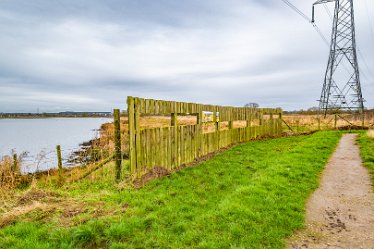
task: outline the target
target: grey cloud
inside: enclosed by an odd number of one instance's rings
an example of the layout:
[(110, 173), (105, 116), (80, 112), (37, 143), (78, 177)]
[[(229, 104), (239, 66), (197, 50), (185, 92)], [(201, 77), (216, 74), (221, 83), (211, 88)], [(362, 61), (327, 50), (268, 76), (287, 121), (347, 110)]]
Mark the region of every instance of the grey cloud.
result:
[(190, 26), (192, 22), (200, 21), (204, 23), (213, 17), (214, 19), (218, 15), (222, 15), (223, 19), (225, 18), (225, 8), (231, 3), (228, 1), (221, 1), (213, 0), (201, 1), (197, 0), (181, 1), (160, 0), (156, 1), (146, 0), (108, 0), (104, 1), (98, 0), (88, 0), (84, 1), (80, 0), (35, 0), (31, 1), (17, 0), (5, 0), (0, 3), (0, 7), (4, 10), (12, 12), (15, 11), (22, 15), (30, 16), (38, 20), (45, 20), (49, 21), (58, 19), (73, 18), (79, 17), (102, 21), (110, 21), (118, 23), (126, 23), (130, 22), (137, 24), (151, 23), (153, 25), (158, 24), (166, 26)]
[[(125, 108), (126, 95), (154, 98), (240, 106), (253, 100), (264, 106), (280, 106), (286, 109), (298, 109), (316, 105), (315, 101), (319, 96), (328, 54), (328, 49), (322, 42), (311, 26), (279, 1), (247, 0), (230, 1), (226, 0), (186, 1), (162, 0), (158, 1), (144, 0), (73, 1), (41, 0), (2, 0), (0, 6), (0, 111), (34, 111), (39, 107), (45, 110), (109, 110), (115, 107)], [(359, 44), (369, 66), (373, 65), (374, 55), (371, 49), (374, 39), (369, 31), (365, 10), (357, 2), (357, 35)], [(318, 23), (327, 37), (331, 29), (331, 22), (322, 9), (318, 9)], [(305, 12), (309, 13), (313, 1), (294, 2)], [(365, 82), (366, 93), (374, 90), (373, 84)], [(374, 106), (373, 100), (369, 99), (367, 105)], [(367, 71), (369, 81), (374, 79)]]

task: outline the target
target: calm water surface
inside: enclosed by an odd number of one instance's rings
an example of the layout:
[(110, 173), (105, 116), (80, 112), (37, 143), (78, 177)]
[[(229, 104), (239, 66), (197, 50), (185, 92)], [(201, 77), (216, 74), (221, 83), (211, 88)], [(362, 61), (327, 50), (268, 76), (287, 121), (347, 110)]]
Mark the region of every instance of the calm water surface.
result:
[(56, 167), (57, 163), (56, 148), (57, 143), (61, 145), (63, 160), (63, 164), (67, 166), (67, 160), (71, 153), (79, 148), (81, 143), (86, 142), (98, 136), (98, 130), (103, 123), (111, 122), (113, 119), (105, 118), (49, 118), (47, 119), (0, 119), (0, 158), (6, 155), (10, 155), (14, 152), (19, 155), (23, 153), (28, 155), (23, 158), (22, 172), (24, 173)]

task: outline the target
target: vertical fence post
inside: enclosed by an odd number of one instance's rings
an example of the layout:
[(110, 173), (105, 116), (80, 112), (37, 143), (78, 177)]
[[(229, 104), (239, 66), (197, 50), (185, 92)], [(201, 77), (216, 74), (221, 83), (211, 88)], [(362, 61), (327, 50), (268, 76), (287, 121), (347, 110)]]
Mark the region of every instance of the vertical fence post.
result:
[[(228, 129), (230, 130), (233, 129), (234, 112), (234, 109), (231, 107), (229, 111), (230, 113), (230, 117), (228, 125)], [(232, 132), (229, 133), (232, 134)]]
[(58, 183), (61, 184), (62, 184), (63, 180), (62, 171), (62, 160), (61, 149), (60, 145), (57, 145), (56, 147), (58, 163)]
[(174, 111), (175, 112), (171, 113), (171, 125), (173, 128), (174, 135), (173, 140), (173, 153), (172, 157), (173, 157), (172, 165), (171, 165), (173, 168), (178, 166), (178, 136), (177, 119), (177, 107), (175, 102), (174, 105)]
[(321, 123), (320, 116), (317, 117), (318, 126), (318, 130), (321, 130)]
[(121, 165), (122, 161), (121, 148), (121, 141), (120, 122), (120, 111), (119, 109), (115, 109), (113, 110), (114, 122), (114, 136), (115, 150), (115, 154), (116, 174), (116, 181), (120, 181), (121, 177)]
[(249, 111), (247, 111), (247, 113), (249, 117), (247, 117), (247, 127), (251, 127), (252, 125), (252, 116), (253, 110), (251, 107)]
[(218, 131), (219, 131), (220, 127), (219, 120), (219, 115), (217, 111), (213, 114), (213, 121), (215, 125), (215, 130)]
[(176, 113), (172, 113), (171, 116), (171, 126), (176, 126), (177, 124), (177, 114)]
[(229, 142), (227, 143), (232, 144), (232, 141), (234, 141), (234, 134), (233, 125), (234, 113), (234, 109), (232, 108), (229, 109), (230, 114), (229, 116), (230, 118), (228, 123), (229, 135)]
[(273, 136), (274, 136), (274, 129), (275, 131), (274, 126), (273, 113), (270, 113), (270, 118), (269, 116), (270, 120), (270, 135)]
[(135, 112), (134, 115), (135, 135), (136, 156), (137, 174), (138, 178), (140, 176), (142, 169), (143, 171), (142, 153), (143, 153), (141, 149), (141, 137), (140, 120), (141, 108), (140, 110), (141, 101), (139, 98), (135, 98), (134, 107)]
[(128, 125), (129, 145), (129, 149), (130, 169), (130, 173), (133, 174), (136, 172), (136, 167), (137, 169), (136, 162), (136, 156), (135, 137), (135, 114), (134, 105), (134, 101), (133, 97), (129, 96), (127, 99), (128, 111)]
[(263, 116), (261, 113), (259, 116), (259, 125), (262, 126), (263, 124)]
[(337, 114), (335, 114), (334, 119), (334, 129), (337, 129)]
[(365, 125), (365, 112), (363, 112), (362, 115), (362, 125), (360, 126), (364, 127)]
[(283, 127), (282, 129), (283, 123), (283, 111), (284, 110), (280, 109), (279, 117), (278, 122), (279, 122), (278, 125), (279, 131), (278, 135), (281, 135), (283, 132)]
[(215, 140), (215, 148), (218, 150), (220, 147), (220, 116), (219, 109), (216, 107), (213, 114), (213, 119), (215, 126), (215, 133), (216, 131)]
[(228, 124), (228, 127), (230, 130), (233, 129), (233, 122), (231, 119)]
[(301, 121), (297, 120), (296, 123), (296, 131), (299, 132), (299, 122)]
[(198, 150), (197, 157), (201, 157), (203, 154), (203, 148), (202, 144), (203, 138), (203, 122), (202, 111), (201, 107), (198, 107), (197, 120), (197, 143), (198, 145), (197, 152)]
[(18, 161), (17, 158), (17, 154), (15, 154), (17, 153), (13, 154), (13, 164), (11, 172), (12, 170), (12, 174), (15, 174), (17, 170), (18, 167), (17, 166)]

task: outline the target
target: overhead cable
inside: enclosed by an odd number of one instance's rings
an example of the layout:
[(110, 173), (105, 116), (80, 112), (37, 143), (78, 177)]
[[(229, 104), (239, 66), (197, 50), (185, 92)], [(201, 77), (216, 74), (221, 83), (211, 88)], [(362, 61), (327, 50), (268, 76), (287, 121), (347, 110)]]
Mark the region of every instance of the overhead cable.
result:
[(325, 37), (320, 29), (316, 24), (317, 23), (312, 22), (312, 19), (310, 18), (294, 5), (287, 0), (282, 0), (284, 3), (298, 14), (309, 23), (312, 23), (313, 26), (321, 38), (326, 44), (328, 46), (329, 46), (329, 42), (327, 38)]
[(297, 13), (303, 18), (307, 21), (310, 22), (312, 21), (309, 17), (300, 10), (294, 5), (287, 0), (282, 0), (282, 1)]

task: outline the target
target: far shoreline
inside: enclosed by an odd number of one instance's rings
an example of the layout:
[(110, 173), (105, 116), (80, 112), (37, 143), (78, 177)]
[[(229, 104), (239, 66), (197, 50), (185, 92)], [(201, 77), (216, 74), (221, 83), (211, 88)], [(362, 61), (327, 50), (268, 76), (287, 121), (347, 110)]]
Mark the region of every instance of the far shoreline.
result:
[(112, 112), (61, 112), (57, 113), (0, 113), (0, 119), (37, 119), (56, 118), (113, 118), (113, 116)]
[(11, 119), (44, 119), (61, 118), (69, 118), (73, 119), (82, 118), (104, 118), (109, 119), (114, 117), (110, 116), (20, 116), (18, 117), (0, 117), (0, 120)]

